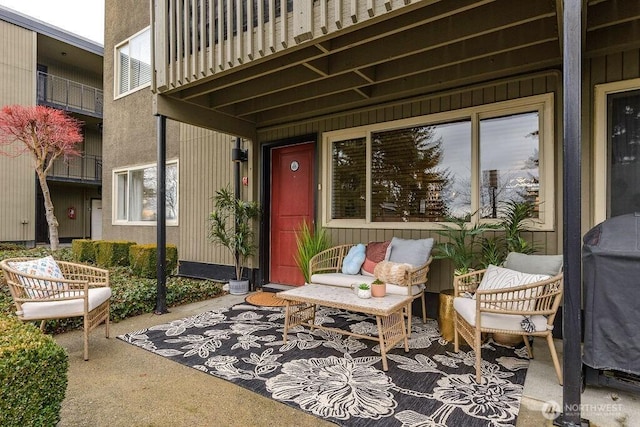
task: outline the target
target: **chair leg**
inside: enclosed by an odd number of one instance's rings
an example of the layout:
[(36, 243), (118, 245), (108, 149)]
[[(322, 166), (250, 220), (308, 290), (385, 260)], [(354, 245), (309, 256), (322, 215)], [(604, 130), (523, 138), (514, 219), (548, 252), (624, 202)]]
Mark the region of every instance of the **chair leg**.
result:
[(524, 334), (523, 338), (525, 345), (527, 349), (528, 355), (530, 359), (533, 359), (533, 354), (531, 346), (529, 342), (529, 336), (525, 335)]
[(458, 322), (456, 317), (455, 316), (457, 315), (454, 315), (454, 350), (457, 354), (459, 351), (459, 341), (458, 326)]
[(106, 314), (107, 312), (105, 323), (105, 330), (106, 338), (109, 338), (110, 336), (110, 305), (108, 305), (106, 309)]
[(422, 313), (423, 323), (426, 324), (427, 320), (426, 301), (425, 294), (424, 290), (421, 295)]
[(88, 349), (89, 341), (88, 343), (89, 327), (89, 321), (87, 317), (89, 316), (85, 315), (84, 318), (84, 359), (86, 362), (89, 358)]
[(40, 326), (41, 333), (42, 332), (46, 331), (45, 330), (46, 320), (42, 320)]
[(412, 327), (412, 303), (413, 299), (407, 306), (406, 310), (407, 314), (407, 335), (410, 339), (411, 335)]
[(477, 328), (475, 330), (474, 345), (476, 368), (476, 380), (479, 385), (481, 382), (481, 366), (482, 362), (481, 355), (481, 344), (482, 346), (481, 337), (481, 331)]
[(560, 385), (563, 385), (563, 376), (554, 344), (552, 335), (549, 333), (546, 337), (552, 359), (554, 366)]

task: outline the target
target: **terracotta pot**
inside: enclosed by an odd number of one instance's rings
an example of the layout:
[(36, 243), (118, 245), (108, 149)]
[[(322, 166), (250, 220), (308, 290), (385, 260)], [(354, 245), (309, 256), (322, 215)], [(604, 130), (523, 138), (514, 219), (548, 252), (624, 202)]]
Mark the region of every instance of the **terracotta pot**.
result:
[(386, 283), (381, 283), (383, 284), (372, 284), (371, 287), (371, 293), (373, 297), (384, 297), (386, 294)]

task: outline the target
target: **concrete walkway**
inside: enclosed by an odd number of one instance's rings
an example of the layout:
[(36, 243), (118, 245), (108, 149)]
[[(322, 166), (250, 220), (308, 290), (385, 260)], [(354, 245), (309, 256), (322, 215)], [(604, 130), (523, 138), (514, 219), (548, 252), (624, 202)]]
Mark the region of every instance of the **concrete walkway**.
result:
[[(111, 339), (104, 338), (104, 325), (90, 333), (90, 360), (86, 362), (82, 359), (82, 331), (74, 331), (56, 336), (56, 341), (68, 350), (69, 357), (68, 388), (62, 407), (60, 427), (105, 427), (254, 426), (302, 427), (335, 425), (225, 381), (135, 347), (116, 338), (118, 335), (218, 308), (231, 306), (243, 302), (245, 296), (226, 295), (212, 300), (172, 308), (170, 313), (160, 316), (152, 314), (138, 316), (111, 325)], [(535, 340), (534, 358), (528, 370), (517, 427), (552, 426), (552, 422), (543, 416), (543, 404), (551, 400), (562, 404), (562, 387), (558, 385), (545, 341)], [(606, 389), (588, 389), (583, 394), (583, 416), (589, 418), (592, 426), (611, 427), (640, 425), (640, 402), (637, 396)], [(556, 342), (561, 357), (561, 342)]]

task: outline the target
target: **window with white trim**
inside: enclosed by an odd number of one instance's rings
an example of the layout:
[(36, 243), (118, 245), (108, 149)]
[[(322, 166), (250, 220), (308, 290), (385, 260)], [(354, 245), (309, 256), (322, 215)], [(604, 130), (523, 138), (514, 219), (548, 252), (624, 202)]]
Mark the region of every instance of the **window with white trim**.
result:
[(553, 154), (554, 124), (553, 93), (438, 114), (325, 133), (323, 137), (325, 165), (324, 184), (325, 208), (323, 214), (324, 225), (334, 227), (395, 228), (431, 228), (433, 223), (444, 222), (450, 217), (465, 217), (474, 222), (500, 219), (505, 203), (512, 201), (530, 201), (536, 205), (530, 229), (553, 230), (554, 198), (554, 158)]
[(595, 206), (594, 225), (611, 217), (640, 211), (640, 191), (637, 186), (640, 181), (640, 78), (595, 86), (595, 115), (594, 126), (595, 146), (594, 161), (595, 165), (594, 182), (594, 202)]
[[(113, 217), (113, 224), (155, 225), (157, 218), (157, 169), (155, 165), (145, 165), (125, 169), (113, 170), (113, 198), (114, 202)], [(168, 225), (177, 225), (178, 219), (178, 161), (167, 162), (166, 169), (166, 217)]]
[(122, 96), (146, 86), (150, 85), (151, 77), (151, 51), (150, 28), (146, 28), (140, 32), (115, 47), (115, 97)]

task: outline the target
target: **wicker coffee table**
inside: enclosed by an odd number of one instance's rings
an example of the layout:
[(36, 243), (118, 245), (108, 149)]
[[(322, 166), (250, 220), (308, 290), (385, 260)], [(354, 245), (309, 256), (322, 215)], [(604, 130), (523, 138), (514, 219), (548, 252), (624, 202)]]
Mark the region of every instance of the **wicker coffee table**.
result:
[[(387, 351), (404, 339), (405, 352), (409, 351), (407, 333), (402, 309), (412, 302), (412, 297), (399, 295), (387, 295), (381, 298), (361, 299), (351, 289), (347, 288), (311, 284), (278, 293), (278, 297), (286, 300), (286, 307), (284, 331), (284, 342), (286, 342), (289, 329), (298, 325), (306, 325), (312, 329), (317, 328), (365, 339), (370, 339), (379, 342), (382, 361), (384, 371), (389, 370), (386, 357)], [(318, 306), (343, 309), (375, 316), (378, 330), (378, 337), (364, 335), (341, 329), (315, 324), (315, 313)]]

